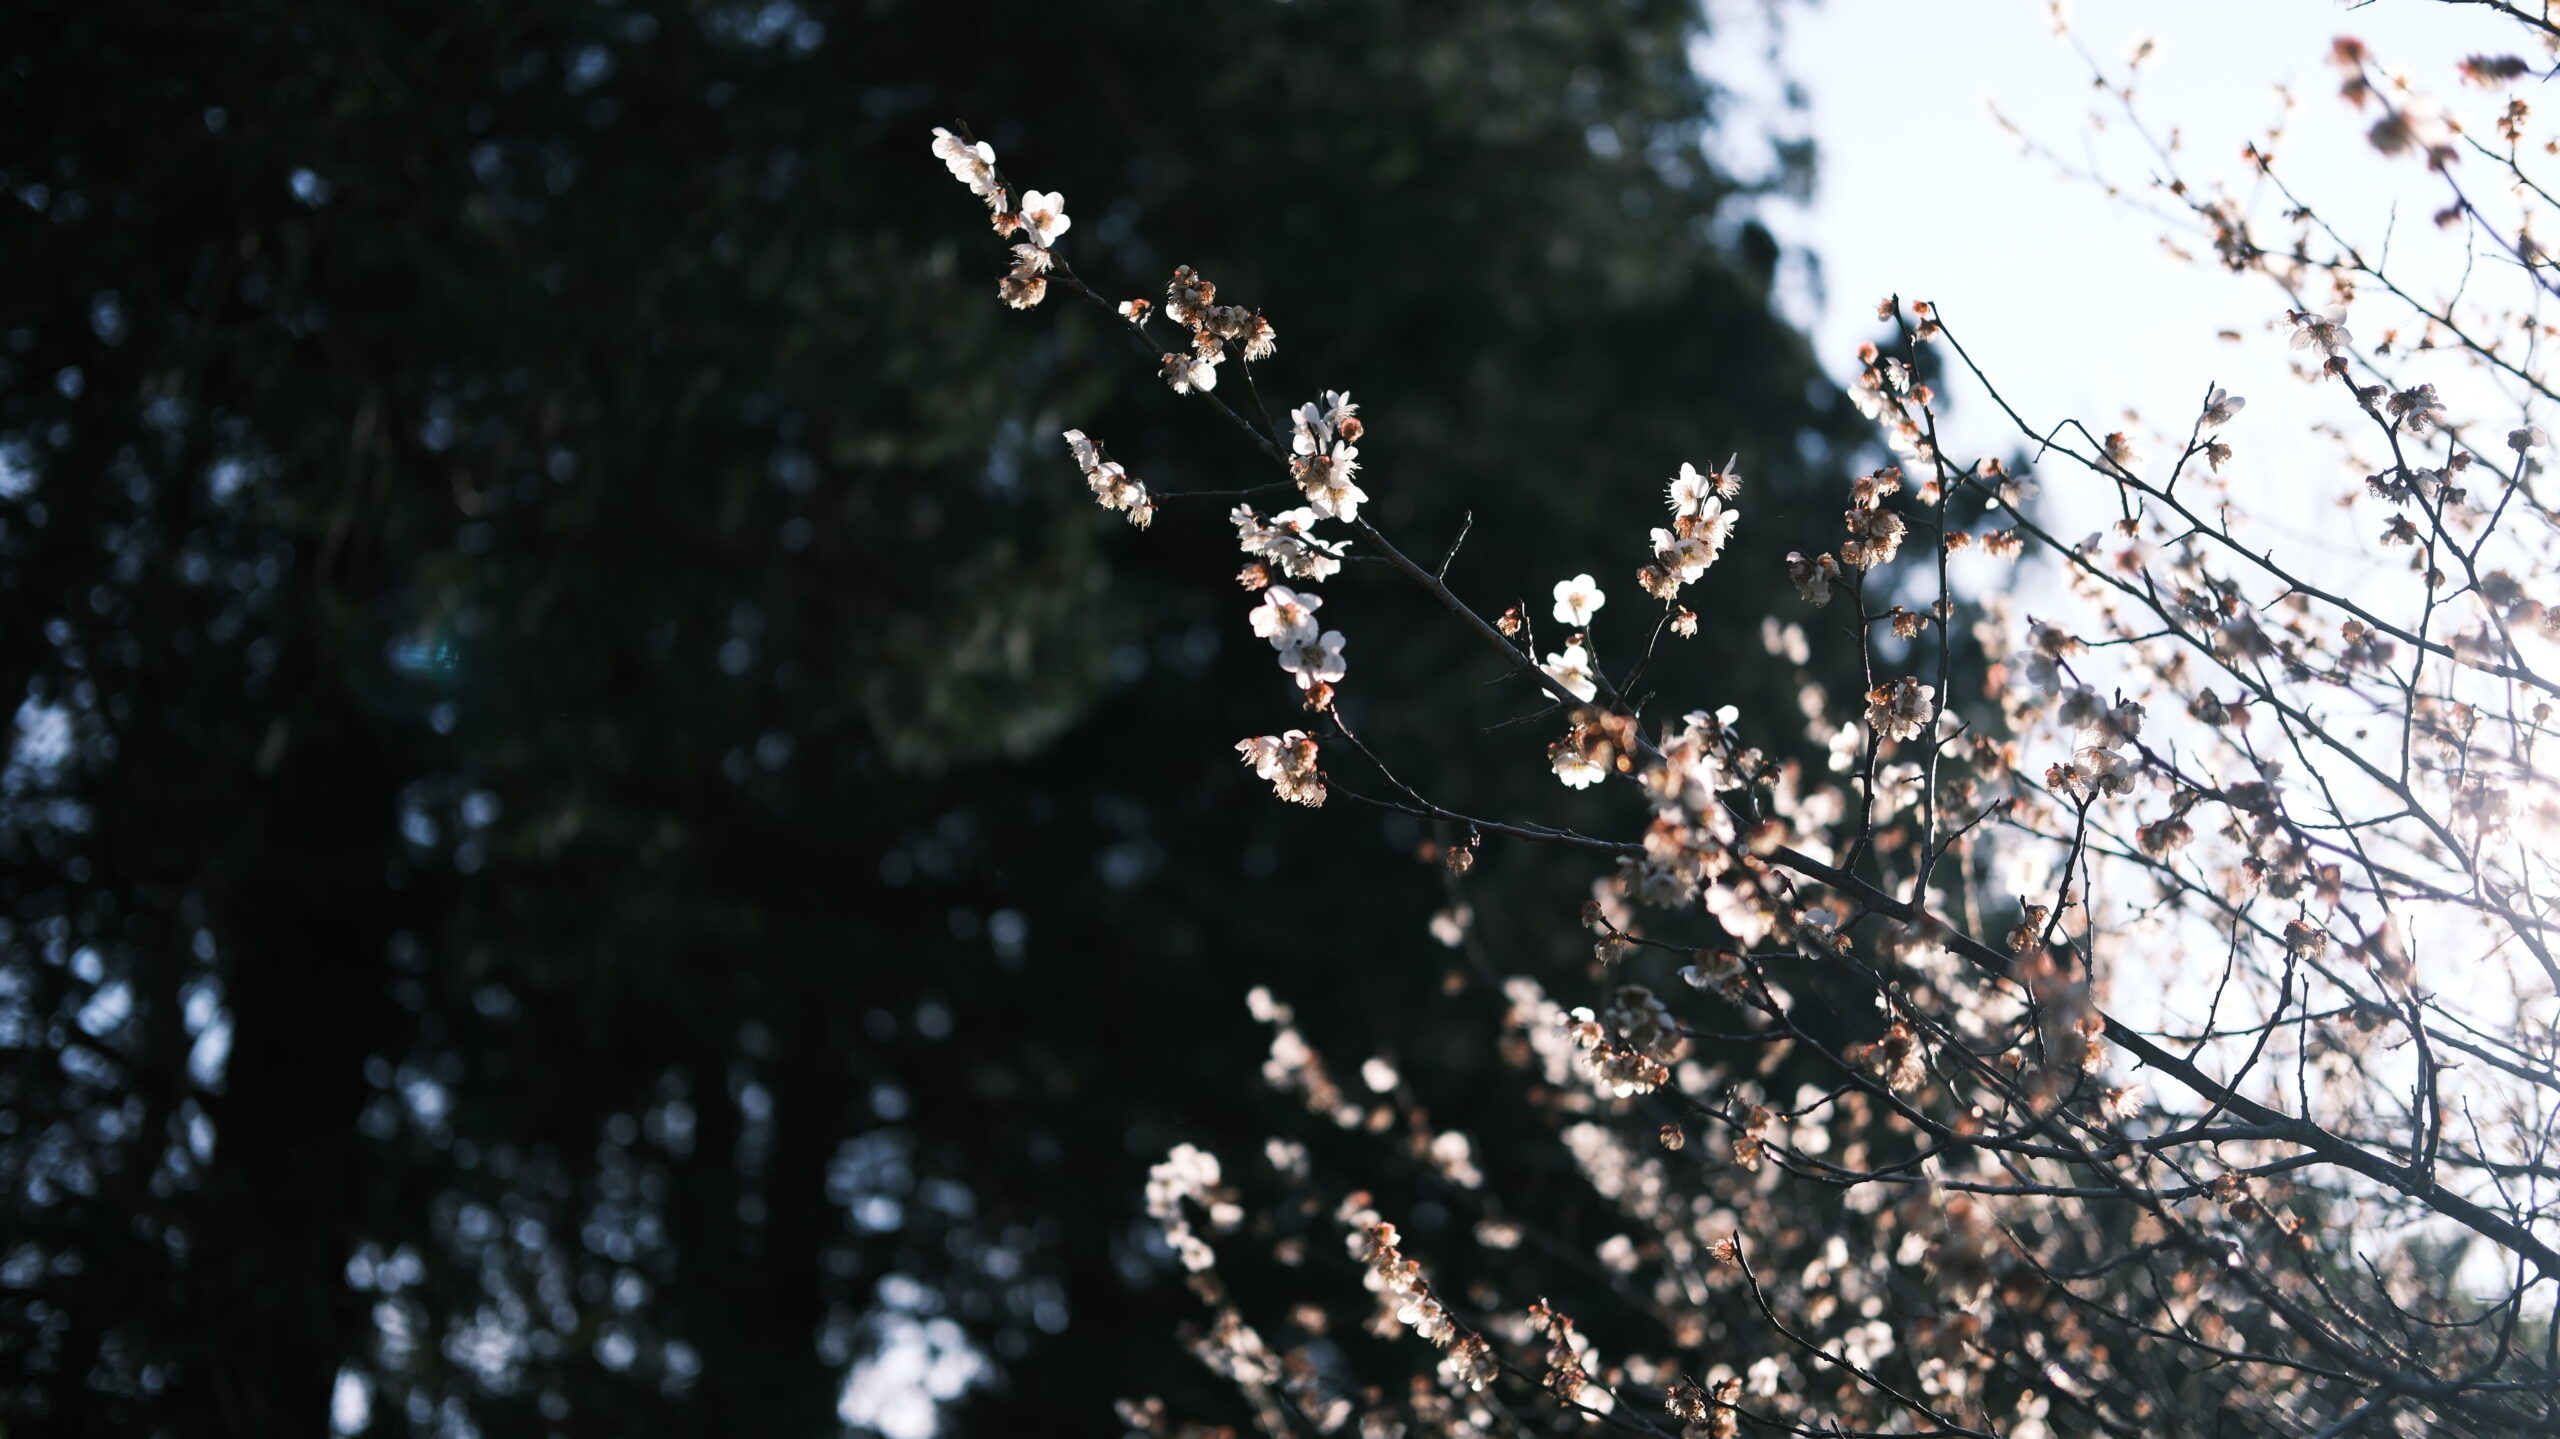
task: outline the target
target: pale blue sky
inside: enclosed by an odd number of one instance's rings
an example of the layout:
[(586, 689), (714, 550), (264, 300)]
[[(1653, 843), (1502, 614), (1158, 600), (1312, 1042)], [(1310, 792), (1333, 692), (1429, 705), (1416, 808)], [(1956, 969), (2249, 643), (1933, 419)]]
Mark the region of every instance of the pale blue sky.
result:
[[(1820, 254), (1829, 301), (1811, 320), (1826, 366), (1841, 374), (1856, 343), (1873, 332), (1873, 301), (1887, 293), (1935, 300), (2008, 389), (2040, 413), (2118, 422), (2127, 405), (2182, 424), (2209, 378), (2273, 405), (2283, 369), (2283, 336), (2264, 329), (2280, 307), (2264, 284), (2177, 262), (2162, 251), (2162, 225), (2031, 158), (1991, 118), (1992, 104), (2053, 148), (2138, 184), (2152, 168), (2121, 126), (2093, 135), (2087, 116), (2108, 102), (2090, 89), (2084, 64), (2054, 33), (2042, 0), (1826, 0), (1788, 13), (1786, 66), (1810, 90), (1823, 167), (1820, 193), (1790, 234)], [(2144, 67), (2145, 112), (2179, 131), (2190, 174), (2240, 177), (2239, 147), (2278, 116), (2275, 87), (2290, 84), (2300, 101), (2279, 159), (2286, 174), (2378, 247), (2387, 228), (2403, 251), (2432, 237), (2421, 207), (2430, 191), (2414, 165), (2384, 163), (2365, 145), (2326, 56), (2336, 35), (2355, 34), (2444, 98), (2488, 119), (2486, 99), (2456, 92), (2451, 65), (2464, 54), (2518, 50), (2519, 27), (2490, 13), (2422, 0), (2148, 0), (2073, 6), (2074, 28), (2090, 51), (2117, 70), (2137, 35), (2157, 37), (2157, 57)], [(2215, 337), (2225, 328), (2243, 332), (2238, 345)], [(2396, 227), (2387, 201), (2406, 199)]]

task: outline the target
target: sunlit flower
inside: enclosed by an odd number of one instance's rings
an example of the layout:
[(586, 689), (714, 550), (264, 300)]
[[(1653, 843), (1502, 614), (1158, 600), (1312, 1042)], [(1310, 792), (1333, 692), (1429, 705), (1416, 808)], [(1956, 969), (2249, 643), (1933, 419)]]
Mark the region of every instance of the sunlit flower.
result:
[(1068, 430), (1062, 434), (1098, 502), (1108, 509), (1126, 513), (1132, 524), (1142, 529), (1151, 524), (1154, 505), (1143, 484), (1128, 474), (1122, 466), (1105, 458), (1100, 446), (1078, 430)]
[(1916, 737), (1929, 722), (1935, 694), (1934, 687), (1922, 684), (1909, 676), (1873, 687), (1867, 694), (1867, 720), (1871, 728), (1885, 738), (1904, 740)]
[(2344, 328), (2345, 313), (2343, 309), (2334, 309), (2324, 315), (2305, 311), (2289, 311), (2287, 318), (2295, 329), (2290, 343), (2295, 350), (2316, 349), (2329, 356), (2342, 355), (2353, 343), (2353, 335)]
[(1669, 484), (1669, 503), (1676, 516), (1693, 516), (1703, 513), (1704, 505), (1716, 493), (1712, 476), (1700, 474), (1691, 464), (1683, 463), (1679, 473)]
[(1582, 744), (1573, 736), (1552, 743), (1549, 750), (1551, 766), (1557, 777), (1569, 788), (1582, 789), (1598, 783), (1607, 776), (1607, 770), (1591, 758)]
[(1071, 218), (1065, 213), (1062, 193), (1031, 190), (1024, 193), (1018, 213), (1022, 226), (1032, 243), (1044, 251), (1072, 225)]
[(1317, 685), (1337, 682), (1344, 678), (1346, 671), (1343, 653), (1345, 638), (1339, 631), (1324, 631), (1320, 635), (1303, 634), (1275, 643), (1281, 667), (1293, 675), (1302, 689), (1314, 689)]
[(1588, 624), (1591, 618), (1605, 603), (1605, 597), (1590, 575), (1586, 573), (1558, 583), (1553, 587), (1555, 617), (1559, 622), (1579, 628)]
[(1587, 650), (1582, 644), (1570, 644), (1561, 652), (1548, 655), (1543, 669), (1545, 673), (1578, 699), (1588, 701), (1596, 696), (1597, 688)]
[(1265, 521), (1250, 506), (1238, 505), (1229, 517), (1238, 529), (1240, 548), (1247, 554), (1280, 569), (1288, 578), (1321, 581), (1338, 572), (1350, 540), (1319, 541), (1310, 533), (1320, 517), (1311, 507), (1278, 512)]
[(1313, 807), (1322, 806), (1327, 793), (1318, 770), (1318, 743), (1304, 731), (1290, 730), (1280, 735), (1257, 737), (1238, 742), (1236, 747), (1244, 762), (1253, 767), (1259, 777), (1273, 784), (1279, 798)]
[(1192, 354), (1168, 353), (1162, 356), (1162, 376), (1178, 394), (1187, 394), (1194, 390), (1206, 392), (1214, 389), (1217, 381), (1215, 365)]
[(1319, 628), (1314, 614), (1323, 604), (1322, 596), (1300, 593), (1286, 586), (1273, 585), (1263, 592), (1261, 603), (1249, 615), (1253, 633), (1270, 641), (1277, 650), (1314, 639)]
[(994, 182), (995, 152), (990, 144), (982, 142), (971, 145), (944, 128), (938, 127), (933, 131), (932, 154), (944, 161), (954, 178), (982, 197), (1000, 194)]

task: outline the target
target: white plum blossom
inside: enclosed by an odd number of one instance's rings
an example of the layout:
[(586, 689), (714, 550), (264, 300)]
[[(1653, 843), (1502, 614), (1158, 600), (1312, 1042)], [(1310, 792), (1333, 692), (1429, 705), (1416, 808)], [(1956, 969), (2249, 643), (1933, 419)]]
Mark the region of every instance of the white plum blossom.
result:
[(1150, 1168), (1145, 1191), (1145, 1207), (1188, 1272), (1198, 1273), (1215, 1266), (1215, 1251), (1192, 1229), (1184, 1208), (1186, 1201), (1204, 1211), (1213, 1227), (1223, 1230), (1237, 1226), (1244, 1214), (1222, 1183), (1222, 1170), (1215, 1156), (1188, 1144), (1176, 1145), (1165, 1161)]
[(989, 199), (1001, 209), (1002, 193), (994, 178), (995, 152), (991, 145), (982, 142), (971, 144), (962, 140), (947, 129), (936, 126), (933, 132), (932, 153), (944, 161), (954, 178), (969, 187), (973, 193)]
[(1356, 441), (1364, 431), (1347, 392), (1327, 392), (1318, 401), (1306, 403), (1293, 413), (1291, 473), (1314, 510), (1322, 517), (1354, 522), (1368, 497), (1353, 481), (1359, 467)]
[(1680, 588), (1697, 580), (1719, 558), (1738, 521), (1740, 512), (1726, 508), (1723, 500), (1739, 493), (1740, 480), (1731, 461), (1724, 471), (1703, 475), (1686, 462), (1667, 488), (1673, 515), (1672, 527), (1649, 532), (1655, 562), (1639, 571), (1639, 582), (1649, 594), (1666, 601), (1675, 599)]
[(1688, 516), (1702, 513), (1704, 504), (1714, 496), (1715, 486), (1712, 478), (1697, 471), (1692, 464), (1683, 462), (1679, 473), (1669, 484), (1668, 492), (1670, 505), (1676, 515)]
[(1867, 721), (1880, 737), (1901, 740), (1917, 737), (1928, 723), (1935, 694), (1935, 688), (1908, 677), (1875, 686), (1867, 695)]
[(1214, 389), (1217, 381), (1214, 361), (1202, 359), (1197, 354), (1167, 353), (1161, 357), (1162, 376), (1177, 394), (1186, 394), (1195, 390), (1205, 393)]
[(1300, 593), (1282, 585), (1273, 585), (1264, 592), (1260, 605), (1251, 613), (1250, 622), (1254, 634), (1268, 640), (1277, 648), (1314, 638), (1319, 630), (1314, 614), (1323, 604), (1322, 596)]
[(1369, 498), (1351, 479), (1357, 469), (1357, 448), (1344, 442), (1327, 453), (1307, 457), (1298, 463), (1297, 472), (1301, 489), (1318, 515), (1348, 522), (1357, 521), (1359, 506)]
[(1275, 736), (1262, 736), (1241, 741), (1235, 746), (1244, 762), (1253, 768), (1259, 777), (1271, 783), (1280, 799), (1317, 808), (1325, 802), (1326, 792), (1318, 765), (1318, 743), (1304, 731), (1291, 730)]
[(1693, 534), (1708, 546), (1710, 562), (1719, 557), (1724, 547), (1731, 537), (1739, 519), (1739, 511), (1726, 507), (1720, 500), (1711, 498), (1699, 509)]
[(1550, 745), (1551, 767), (1559, 780), (1569, 788), (1584, 789), (1598, 783), (1606, 777), (1607, 771), (1591, 759), (1581, 745), (1569, 738)]
[(1549, 654), (1543, 667), (1545, 673), (1579, 699), (1587, 702), (1597, 695), (1597, 687), (1586, 646), (1572, 643), (1559, 653)]
[(1030, 236), (1031, 242), (1044, 252), (1071, 227), (1072, 221), (1065, 211), (1062, 192), (1025, 191), (1018, 214), (1024, 232)]
[(1577, 627), (1587, 626), (1591, 618), (1605, 603), (1605, 596), (1588, 573), (1557, 583), (1553, 589), (1555, 618), (1562, 623)]
[(2353, 335), (2344, 328), (2346, 314), (2343, 309), (2333, 309), (2322, 315), (2306, 311), (2288, 311), (2288, 320), (2295, 327), (2290, 347), (2299, 350), (2317, 349), (2329, 356), (2341, 356), (2353, 343)]
[(1097, 500), (1105, 508), (1127, 514), (1131, 524), (1143, 530), (1151, 523), (1154, 511), (1152, 500), (1142, 483), (1130, 476), (1122, 466), (1105, 458), (1099, 445), (1078, 430), (1067, 430), (1063, 436)]
[(1309, 633), (1275, 643), (1282, 668), (1293, 675), (1302, 689), (1313, 690), (1317, 685), (1337, 682), (1345, 677), (1346, 668), (1342, 653), (1346, 638), (1338, 631), (1324, 631), (1320, 635)]
[(1309, 507), (1275, 513), (1266, 520), (1248, 506), (1239, 504), (1229, 516), (1238, 531), (1240, 549), (1264, 565), (1274, 566), (1291, 579), (1321, 581), (1340, 571), (1343, 552), (1351, 541), (1318, 541), (1310, 533), (1320, 517)]
[(1681, 584), (1694, 583), (1717, 558), (1716, 551), (1702, 538), (1657, 528), (1651, 531), (1655, 559)]

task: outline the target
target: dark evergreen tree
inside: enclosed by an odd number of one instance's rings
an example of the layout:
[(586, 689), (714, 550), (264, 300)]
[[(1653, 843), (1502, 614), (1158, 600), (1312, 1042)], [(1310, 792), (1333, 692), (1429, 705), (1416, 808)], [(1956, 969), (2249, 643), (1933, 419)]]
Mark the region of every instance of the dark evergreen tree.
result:
[[(1071, 4), (125, 3), (26, 0), (0, 26), (0, 680), (16, 717), (0, 815), (0, 1415), (12, 1432), (269, 1435), (318, 1431), (345, 1374), (370, 1390), (372, 1431), (813, 1433), (831, 1430), (845, 1373), (898, 1316), (950, 1320), (1000, 1371), (971, 1401), (986, 1430), (1101, 1429), (1110, 1395), (1193, 1385), (1168, 1332), (1188, 1301), (1160, 1279), (1132, 1224), (1142, 1168), (1174, 1137), (1262, 1135), (1244, 988), (1263, 980), (1304, 995), (1312, 1024), (1383, 1042), (1411, 1006), (1451, 1002), (1415, 832), (1348, 807), (1283, 816), (1214, 737), (1277, 729), (1291, 702), (1228, 581), (1093, 510), (1054, 436), (1079, 424), (1165, 488), (1220, 484), (1251, 463), (1228, 436), (1129, 377), (1115, 339), (1087, 321), (997, 305), (998, 250), (925, 150), (929, 126), (963, 115), (1076, 208), (1079, 265), (1134, 296), (1191, 262), (1280, 324), (1279, 378), (1359, 395), (1382, 516), (1444, 540), (1478, 516), (1451, 578), (1474, 593), (1527, 584), (1529, 541), (1613, 573), (1677, 463), (1745, 454), (1755, 521), (1777, 526), (1851, 424), (1768, 302), (1775, 248), (1700, 155), (1716, 100), (1688, 60), (1702, 23), (1686, 0)], [(1545, 743), (1538, 730), (1403, 734), (1374, 735), (1480, 809), (1507, 802), (1470, 756)], [(1737, 703), (1784, 704), (1787, 674), (1710, 610), (1710, 633), (1669, 662), (1719, 673)], [(1358, 634), (1371, 694), (1487, 677), (1464, 654)], [(1503, 907), (1551, 921), (1574, 882), (1492, 852)], [(1715, 574), (1741, 596), (1784, 583), (1739, 564)], [(1525, 701), (1483, 690), (1486, 723)], [(1158, 523), (1222, 528), (1202, 506)]]

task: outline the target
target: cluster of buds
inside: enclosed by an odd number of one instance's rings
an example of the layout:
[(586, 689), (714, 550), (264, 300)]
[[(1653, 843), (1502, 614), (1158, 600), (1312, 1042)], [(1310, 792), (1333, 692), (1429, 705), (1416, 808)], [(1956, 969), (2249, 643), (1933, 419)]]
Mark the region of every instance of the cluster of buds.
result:
[(1738, 1419), (1735, 1406), (1741, 1395), (1742, 1379), (1729, 1376), (1715, 1383), (1711, 1388), (1685, 1382), (1675, 1383), (1666, 1392), (1665, 1409), (1683, 1424), (1681, 1439), (1732, 1439), (1738, 1432)]
[(1686, 1042), (1673, 1018), (1656, 997), (1637, 985), (1621, 988), (1605, 1019), (1588, 1008), (1577, 1008), (1562, 1020), (1564, 1030), (1578, 1051), (1576, 1067), (1599, 1094), (1607, 1098), (1625, 1098), (1652, 1092), (1671, 1081), (1670, 1064), (1686, 1054)]
[(1908, 529), (1903, 516), (1885, 507), (1884, 502), (1903, 488), (1901, 470), (1887, 466), (1853, 482), (1851, 507), (1843, 514), (1849, 536), (1840, 549), (1842, 563), (1861, 570), (1872, 569), (1896, 558)]
[[(1910, 367), (1900, 359), (1885, 357), (1875, 344), (1863, 343), (1857, 350), (1862, 369), (1849, 386), (1849, 397), (1854, 407), (1878, 428), (1889, 450), (1907, 463), (1926, 469), (1934, 466), (1937, 452), (1930, 438), (1927, 407), (1935, 400), (1929, 386), (1917, 383)], [(1939, 333), (1933, 319), (1913, 334), (1914, 341), (1924, 341)], [(1893, 321), (1897, 309), (1890, 299), (1878, 306), (1878, 319)]]
[(1667, 488), (1674, 519), (1671, 528), (1650, 531), (1654, 560), (1637, 571), (1638, 584), (1651, 596), (1666, 601), (1675, 599), (1682, 587), (1697, 580), (1720, 557), (1739, 520), (1739, 511), (1726, 508), (1726, 502), (1738, 496), (1741, 485), (1737, 455), (1723, 469), (1703, 475), (1686, 462)]
[(1541, 1300), (1530, 1305), (1528, 1319), (1547, 1341), (1542, 1385), (1567, 1404), (1606, 1414), (1614, 1408), (1614, 1402), (1606, 1390), (1592, 1389), (1586, 1359), (1591, 1345), (1577, 1331), (1573, 1320)]
[[(1550, 767), (1567, 787), (1581, 789), (1595, 783), (1610, 773), (1634, 770), (1639, 754), (1634, 719), (1591, 706), (1574, 710), (1567, 734), (1549, 746)], [(1570, 689), (1580, 690), (1572, 676), (1587, 675), (1579, 646), (1570, 646), (1565, 654), (1550, 657), (1550, 672)]]
[[(1163, 311), (1169, 320), (1192, 330), (1190, 349), (1161, 355), (1162, 375), (1177, 393), (1214, 390), (1218, 369), (1234, 352), (1250, 363), (1266, 358), (1276, 350), (1276, 333), (1265, 316), (1242, 307), (1215, 304), (1216, 286), (1188, 266), (1179, 266), (1169, 282)], [(1125, 302), (1119, 309), (1124, 318), (1142, 329), (1152, 306), (1142, 299)]]
[(1126, 513), (1131, 524), (1141, 529), (1148, 528), (1154, 514), (1153, 502), (1143, 484), (1128, 474), (1123, 466), (1106, 458), (1099, 443), (1092, 440), (1079, 430), (1067, 430), (1063, 436), (1098, 503), (1108, 510)]
[(1732, 1152), (1735, 1163), (1746, 1172), (1758, 1172), (1765, 1161), (1769, 1133), (1777, 1116), (1759, 1104), (1746, 1104), (1735, 1123)]
[(1918, 1035), (1907, 1022), (1896, 1021), (1875, 1041), (1851, 1046), (1846, 1055), (1849, 1060), (1864, 1067), (1892, 1089), (1906, 1094), (1919, 1089), (1927, 1080), (1926, 1056)]
[(1014, 266), (999, 284), (999, 294), (1009, 306), (1023, 310), (1037, 305), (1044, 299), (1052, 263), (1051, 246), (1072, 226), (1059, 192), (1024, 191), (1019, 205), (1012, 205), (1009, 190), (995, 166), (995, 151), (985, 142), (972, 143), (940, 127), (935, 128), (931, 152), (945, 163), (952, 176), (988, 203), (998, 235), (1026, 237), (1013, 246)]
[(1459, 1326), (1431, 1290), (1419, 1263), (1402, 1253), (1397, 1228), (1380, 1217), (1365, 1191), (1348, 1195), (1336, 1213), (1348, 1229), (1347, 1244), (1351, 1257), (1364, 1266), (1363, 1284), (1380, 1298), (1379, 1314), (1371, 1329), (1385, 1337), (1404, 1326), (1445, 1351), (1438, 1369), (1443, 1383), (1454, 1391), (1482, 1392), (1499, 1374), (1499, 1365), (1483, 1337)]

